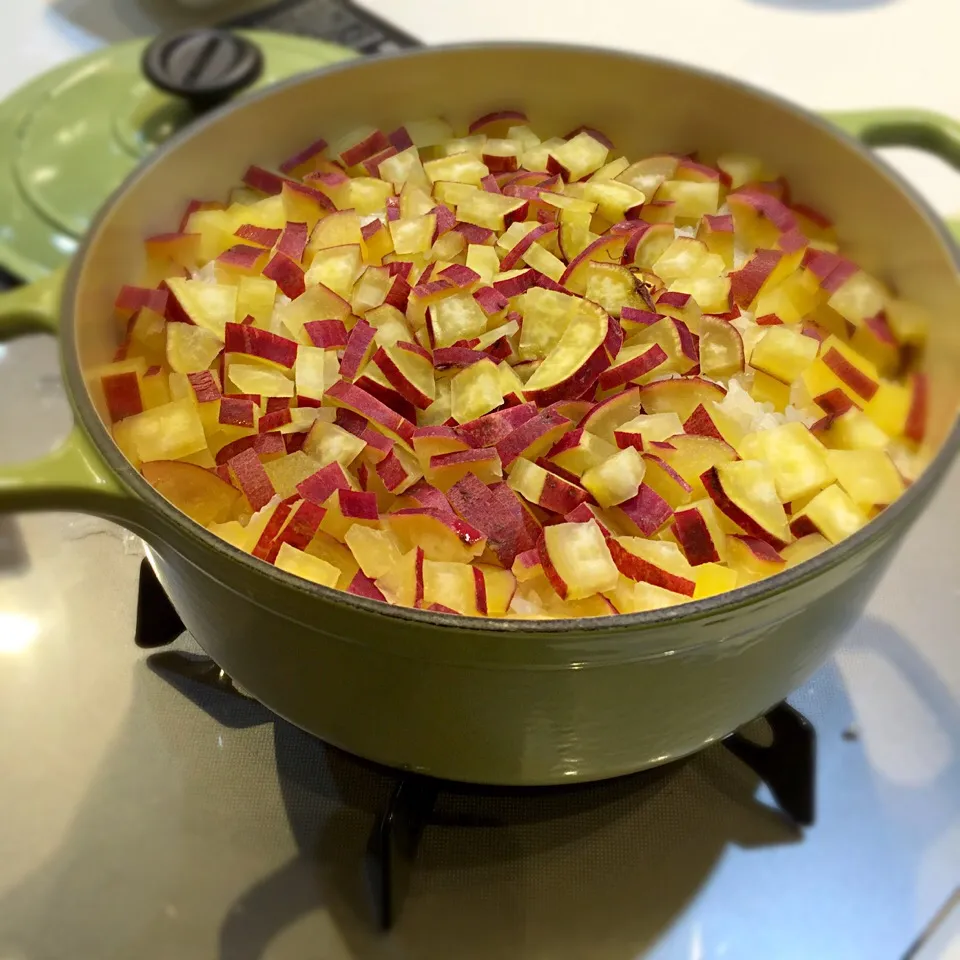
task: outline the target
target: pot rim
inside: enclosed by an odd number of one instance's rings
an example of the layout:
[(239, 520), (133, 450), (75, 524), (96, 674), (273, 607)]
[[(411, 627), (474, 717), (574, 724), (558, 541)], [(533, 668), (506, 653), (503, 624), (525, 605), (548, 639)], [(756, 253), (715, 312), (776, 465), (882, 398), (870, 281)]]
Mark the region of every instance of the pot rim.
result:
[[(941, 218), (911, 184), (867, 146), (821, 116), (785, 98), (736, 78), (659, 56), (583, 44), (513, 41), (489, 41), (446, 44), (350, 60), (298, 75), (209, 112), (167, 141), (124, 180), (98, 211), (70, 265), (63, 289), (61, 355), (65, 378), (78, 419), (111, 469), (148, 509), (203, 547), (215, 550), (282, 587), (392, 620), (450, 630), (543, 636), (587, 631), (604, 635), (691, 623), (747, 607), (786, 591), (834, 569), (883, 536), (919, 500), (929, 499), (960, 449), (960, 419), (956, 419), (939, 450), (917, 479), (895, 502), (856, 533), (804, 563), (748, 585), (707, 598), (655, 610), (599, 617), (535, 620), (453, 615), (386, 604), (307, 581), (258, 559), (216, 536), (188, 517), (158, 493), (124, 457), (94, 407), (80, 368), (76, 345), (74, 309), (78, 284), (88, 250), (115, 206), (130, 187), (196, 134), (219, 121), (222, 117), (310, 81), (319, 74), (335, 74), (364, 69), (368, 63), (445, 55), (463, 50), (511, 51), (534, 50), (573, 54), (586, 53), (646, 63), (698, 76), (722, 86), (747, 93), (795, 115), (848, 147), (908, 197), (932, 231), (940, 237), (960, 275), (960, 249)], [(149, 515), (143, 521), (144, 529), (151, 529)]]

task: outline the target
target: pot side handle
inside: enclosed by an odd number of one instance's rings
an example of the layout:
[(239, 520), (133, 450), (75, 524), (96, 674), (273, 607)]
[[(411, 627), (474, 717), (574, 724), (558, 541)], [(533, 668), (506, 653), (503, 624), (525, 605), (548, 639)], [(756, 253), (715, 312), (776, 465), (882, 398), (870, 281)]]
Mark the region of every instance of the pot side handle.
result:
[[(86, 433), (75, 424), (66, 440), (54, 451), (31, 461), (9, 465), (0, 463), (0, 513), (39, 510), (63, 510), (90, 513), (130, 525), (136, 514), (134, 498), (126, 492), (96, 451)], [(37, 282), (0, 294), (0, 342), (29, 333), (57, 334), (63, 271), (59, 270)]]
[[(826, 114), (827, 119), (855, 138), (872, 147), (891, 147), (902, 146), (913, 147), (935, 155), (960, 172), (960, 121), (932, 111), (909, 108), (889, 108), (864, 111), (832, 112)], [(956, 240), (960, 243), (960, 216), (946, 218), (947, 225)]]

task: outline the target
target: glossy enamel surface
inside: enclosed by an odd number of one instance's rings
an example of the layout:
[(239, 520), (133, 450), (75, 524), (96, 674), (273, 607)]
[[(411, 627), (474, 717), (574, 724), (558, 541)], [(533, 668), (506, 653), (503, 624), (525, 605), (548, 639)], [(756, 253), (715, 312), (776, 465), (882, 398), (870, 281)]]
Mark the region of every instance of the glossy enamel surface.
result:
[[(143, 75), (140, 62), (147, 40), (139, 39), (109, 46), (65, 64), (37, 78), (0, 103), (0, 207), (4, 212), (4, 229), (0, 237), (0, 265), (22, 278), (34, 281), (65, 262), (77, 248), (97, 208), (141, 160), (196, 117), (187, 103), (152, 86)], [(311, 39), (259, 32), (247, 34), (262, 50), (265, 70), (253, 89), (261, 89), (279, 80), (354, 56), (352, 51)]]
[[(189, 198), (221, 195), (250, 162), (273, 163), (316, 134), (334, 136), (363, 121), (386, 126), (439, 112), (461, 121), (501, 106), (523, 106), (536, 126), (561, 134), (585, 121), (604, 129), (627, 154), (731, 148), (762, 155), (791, 179), (799, 195), (838, 220), (846, 249), (904, 294), (947, 318), (960, 312), (956, 267), (946, 233), (912, 195), (858, 147), (815, 118), (744, 87), (680, 67), (636, 57), (559, 47), (499, 45), (437, 50), (357, 64), (301, 79), (211, 117), (176, 140), (128, 182), (96, 222), (69, 279), (64, 300), (64, 366), (80, 422), (106, 463), (89, 470), (98, 456), (80, 434), (58, 465), (63, 479), (39, 496), (35, 487), (0, 473), (0, 500), (10, 508), (62, 503), (116, 517), (150, 541), (158, 573), (191, 632), (222, 667), (272, 709), (317, 735), (362, 756), (455, 779), (522, 784), (601, 778), (660, 763), (722, 736), (784, 697), (819, 666), (861, 609), (902, 535), (931, 494), (955, 448), (954, 419), (960, 388), (953, 373), (960, 362), (960, 325), (938, 324), (931, 351), (933, 444), (945, 449), (917, 485), (878, 521), (811, 564), (731, 594), (665, 611), (599, 620), (528, 623), (466, 620), (388, 608), (295, 580), (230, 548), (177, 514), (122, 460), (86, 394), (81, 370), (109, 359), (117, 340), (109, 309), (117, 287), (138, 269), (142, 236), (169, 228)], [(72, 483), (84, 499), (63, 500)], [(519, 99), (515, 77), (526, 76)], [(304, 104), (324, 105), (305, 114)]]

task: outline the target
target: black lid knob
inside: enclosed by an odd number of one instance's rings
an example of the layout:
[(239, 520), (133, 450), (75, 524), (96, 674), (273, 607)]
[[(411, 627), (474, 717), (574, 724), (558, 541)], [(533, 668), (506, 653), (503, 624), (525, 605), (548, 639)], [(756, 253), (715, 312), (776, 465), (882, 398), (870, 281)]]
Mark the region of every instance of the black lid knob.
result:
[(224, 30), (200, 28), (155, 38), (145, 49), (142, 59), (142, 69), (147, 78), (159, 89), (185, 99), (197, 110), (209, 109), (256, 82), (263, 70), (263, 56), (259, 47), (245, 38)]

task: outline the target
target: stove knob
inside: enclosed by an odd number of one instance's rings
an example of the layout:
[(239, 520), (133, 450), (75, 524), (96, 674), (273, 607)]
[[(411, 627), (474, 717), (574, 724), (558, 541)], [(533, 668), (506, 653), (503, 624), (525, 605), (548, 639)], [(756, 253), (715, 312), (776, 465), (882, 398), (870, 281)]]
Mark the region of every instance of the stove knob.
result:
[(208, 28), (200, 28), (157, 37), (145, 48), (142, 59), (142, 70), (151, 83), (163, 91), (184, 98), (199, 112), (218, 105), (257, 81), (264, 69), (263, 54), (258, 46), (245, 38), (224, 30)]

